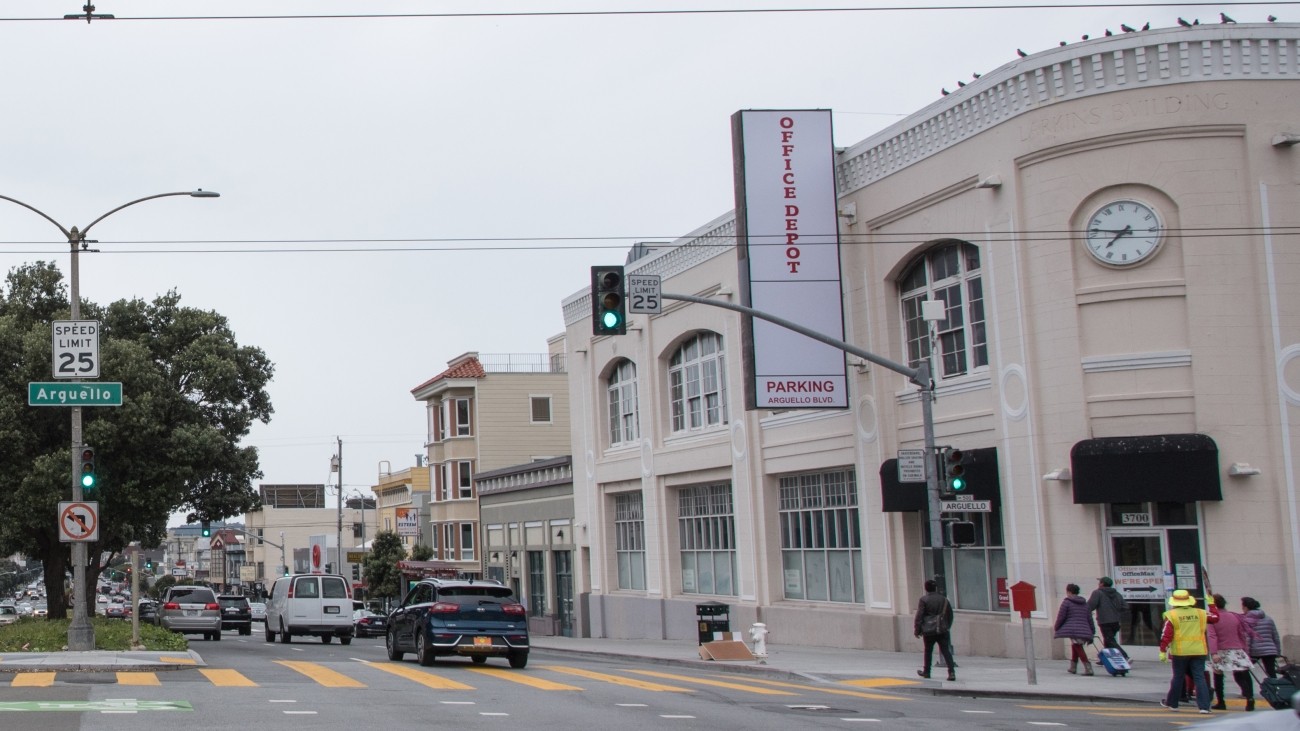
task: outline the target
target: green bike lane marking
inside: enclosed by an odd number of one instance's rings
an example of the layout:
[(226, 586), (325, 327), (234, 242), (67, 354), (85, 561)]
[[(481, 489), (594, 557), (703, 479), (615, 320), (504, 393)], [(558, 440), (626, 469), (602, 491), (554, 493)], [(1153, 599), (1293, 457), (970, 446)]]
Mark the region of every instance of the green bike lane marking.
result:
[(187, 701), (151, 701), (128, 699), (91, 701), (28, 701), (0, 702), (0, 713), (13, 712), (67, 711), (76, 712), (131, 713), (142, 711), (177, 711), (192, 712), (194, 707)]

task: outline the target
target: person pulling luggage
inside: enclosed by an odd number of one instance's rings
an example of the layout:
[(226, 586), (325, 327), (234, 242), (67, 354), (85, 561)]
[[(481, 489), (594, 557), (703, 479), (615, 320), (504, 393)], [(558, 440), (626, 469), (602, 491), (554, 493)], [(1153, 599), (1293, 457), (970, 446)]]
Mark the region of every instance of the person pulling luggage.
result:
[(1098, 586), (1090, 595), (1087, 601), (1087, 608), (1096, 614), (1096, 622), (1101, 634), (1103, 648), (1118, 649), (1126, 660), (1130, 660), (1129, 655), (1119, 643), (1118, 638), (1124, 613), (1128, 610), (1128, 605), (1122, 594), (1115, 588), (1111, 577), (1103, 576), (1098, 579)]

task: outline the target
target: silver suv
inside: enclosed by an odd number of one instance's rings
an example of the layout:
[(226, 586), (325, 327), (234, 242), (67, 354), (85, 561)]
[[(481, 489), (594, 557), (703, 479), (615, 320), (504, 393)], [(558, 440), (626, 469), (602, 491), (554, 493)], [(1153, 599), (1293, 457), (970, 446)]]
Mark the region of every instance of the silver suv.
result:
[(184, 634), (202, 634), (206, 639), (216, 641), (221, 640), (222, 619), (220, 605), (214, 591), (207, 587), (182, 585), (169, 588), (158, 611), (159, 623), (165, 629)]

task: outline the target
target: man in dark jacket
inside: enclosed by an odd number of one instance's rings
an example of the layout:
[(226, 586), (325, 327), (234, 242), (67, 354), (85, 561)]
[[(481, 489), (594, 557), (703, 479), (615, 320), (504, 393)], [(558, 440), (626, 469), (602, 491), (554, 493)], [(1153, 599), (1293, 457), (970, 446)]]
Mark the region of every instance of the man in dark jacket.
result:
[(948, 681), (956, 681), (955, 666), (951, 651), (950, 629), (953, 621), (953, 609), (946, 597), (937, 591), (937, 581), (927, 580), (924, 585), (927, 593), (920, 598), (914, 620), (914, 636), (924, 638), (924, 669), (916, 671), (920, 677), (929, 678), (932, 663), (934, 646), (938, 645), (948, 669)]
[(1114, 588), (1112, 579), (1106, 575), (1098, 579), (1099, 585), (1091, 594), (1087, 602), (1087, 608), (1096, 613), (1096, 620), (1103, 642), (1103, 647), (1119, 649), (1125, 660), (1129, 658), (1128, 653), (1119, 645), (1117, 637), (1121, 627), (1123, 614), (1127, 609), (1127, 603), (1119, 591)]

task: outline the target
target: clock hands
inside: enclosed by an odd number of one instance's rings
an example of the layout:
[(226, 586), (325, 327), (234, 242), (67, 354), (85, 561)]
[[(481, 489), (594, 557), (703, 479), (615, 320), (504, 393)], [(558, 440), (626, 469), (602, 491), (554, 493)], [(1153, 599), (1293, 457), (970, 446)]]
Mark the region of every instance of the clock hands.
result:
[(1105, 230), (1106, 233), (1112, 233), (1116, 235), (1106, 244), (1104, 248), (1108, 248), (1121, 238), (1132, 233), (1132, 226), (1127, 224), (1124, 229), (1116, 231), (1114, 230)]

